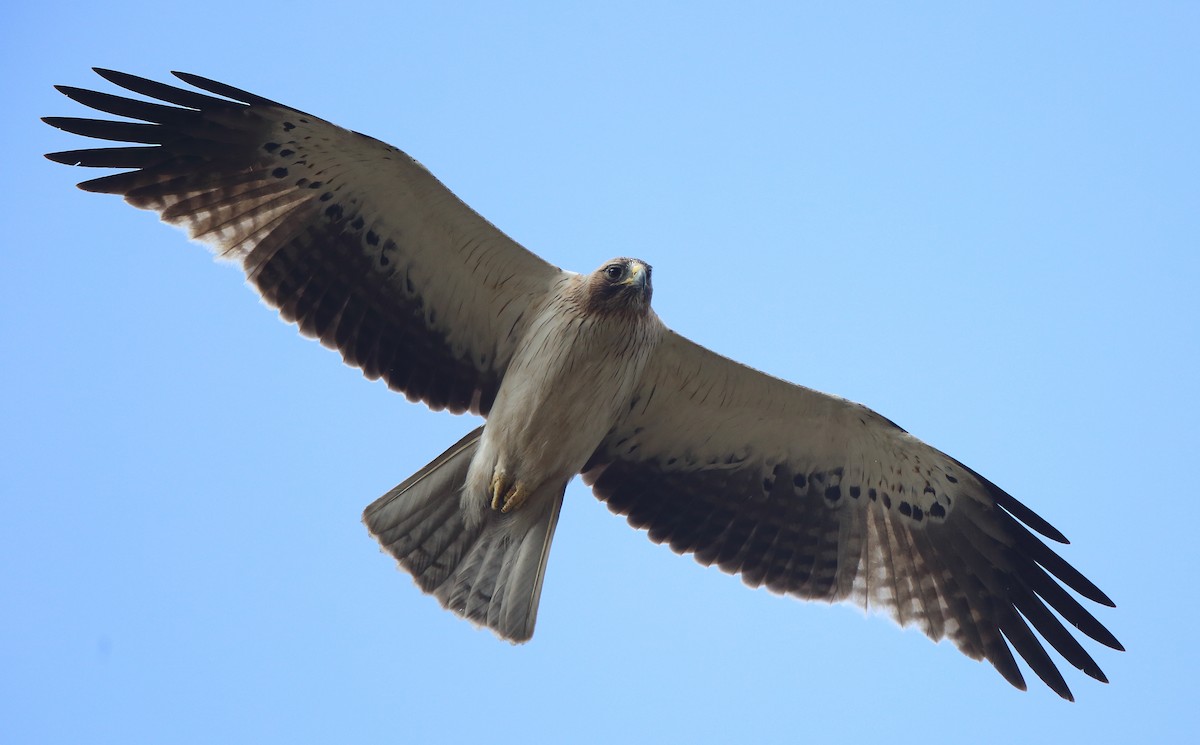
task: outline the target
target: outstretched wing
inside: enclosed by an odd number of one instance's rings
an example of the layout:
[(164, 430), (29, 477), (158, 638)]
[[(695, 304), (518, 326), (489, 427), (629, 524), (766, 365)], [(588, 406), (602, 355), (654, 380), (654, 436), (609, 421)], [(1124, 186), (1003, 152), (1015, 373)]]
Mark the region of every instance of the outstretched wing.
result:
[(103, 78), (162, 104), (64, 86), (58, 90), (86, 106), (138, 122), (49, 117), (44, 121), (70, 133), (137, 145), (50, 153), (49, 159), (69, 165), (134, 169), (80, 183), (84, 190), (122, 195), (131, 205), (157, 211), (164, 221), (187, 228), (193, 238), (212, 245), (220, 257), (237, 260), (265, 300), (305, 333), (340, 351), (346, 362), (433, 408), (487, 414), (518, 339), (532, 315), (531, 311), (564, 274), (517, 244), (460, 201), (416, 161), (394, 147), (253, 94), (193, 75), (174, 73), (182, 80), (219, 98), (112, 71), (96, 69)]
[(1009, 682), (1024, 690), (1024, 681), (1009, 644), (1060, 697), (1073, 696), (1030, 625), (1073, 666), (1104, 682), (1102, 670), (1049, 608), (1086, 635), (1110, 647), (1122, 649), (1116, 638), (1062, 587), (1062, 583), (1089, 599), (1112, 607), (1108, 597), (1037, 538), (1026, 526), (1058, 542), (1067, 540), (1042, 518), (969, 468), (920, 441), (866, 407), (766, 376), (669, 332), (649, 361), (642, 385), (622, 422), (608, 435), (584, 469), (584, 479), (607, 505), (657, 542), (741, 576), (747, 584), (810, 599), (853, 601), (862, 606), (886, 608), (901, 625), (916, 624), (934, 641), (948, 636), (967, 656), (988, 659)]

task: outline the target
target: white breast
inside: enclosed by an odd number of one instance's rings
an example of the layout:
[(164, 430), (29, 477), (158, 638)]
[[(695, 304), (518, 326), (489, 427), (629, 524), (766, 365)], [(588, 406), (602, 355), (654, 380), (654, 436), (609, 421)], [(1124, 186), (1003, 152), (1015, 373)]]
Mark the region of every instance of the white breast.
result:
[(575, 305), (561, 295), (550, 302), (531, 325), (508, 368), (486, 424), (480, 448), (471, 469), (467, 488), (485, 490), (493, 472), (498, 466), (535, 492), (550, 482), (565, 483), (579, 471), (627, 405), (649, 356), (664, 328), (652, 312), (641, 318), (592, 317), (581, 314)]

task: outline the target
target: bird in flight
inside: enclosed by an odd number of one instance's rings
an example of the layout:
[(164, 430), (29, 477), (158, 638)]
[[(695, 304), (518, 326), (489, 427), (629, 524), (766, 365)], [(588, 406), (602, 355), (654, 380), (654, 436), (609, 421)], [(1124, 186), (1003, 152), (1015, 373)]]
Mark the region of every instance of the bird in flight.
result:
[(988, 660), (1012, 686), (1026, 688), (1013, 651), (1060, 697), (1074, 698), (1042, 639), (1072, 666), (1103, 683), (1107, 677), (1069, 628), (1118, 651), (1121, 643), (1066, 588), (1097, 604), (1115, 605), (1100, 589), (1033, 534), (1066, 544), (1060, 531), (990, 481), (864, 406), (768, 376), (695, 344), (666, 327), (651, 307), (651, 266), (638, 258), (613, 258), (586, 275), (561, 270), (526, 250), (464, 204), (415, 160), (397, 148), (282, 104), (199, 76), (174, 74), (203, 93), (99, 68), (97, 74), (144, 100), (61, 85), (58, 90), (85, 106), (132, 121), (47, 116), (59, 130), (121, 144), (47, 154), (56, 163), (127, 170), (79, 183), (85, 191), (115, 194), (210, 245), (220, 258), (238, 262), (263, 299), (303, 333), (340, 352), (347, 364), (436, 410), (478, 414), (486, 421), (414, 475), (365, 508), (363, 519), (372, 536), (444, 607), (510, 641), (525, 642), (533, 633), (547, 559), (567, 483), (577, 474), (615, 512), (656, 541), (779, 594), (885, 609), (902, 625), (916, 625), (933, 640), (949, 638), (966, 656)]

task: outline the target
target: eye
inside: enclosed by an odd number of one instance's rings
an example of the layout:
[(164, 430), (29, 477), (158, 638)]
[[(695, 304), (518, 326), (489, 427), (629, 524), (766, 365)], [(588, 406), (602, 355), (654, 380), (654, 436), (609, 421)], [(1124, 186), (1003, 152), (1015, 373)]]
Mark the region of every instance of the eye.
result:
[(625, 273), (625, 269), (622, 265), (616, 264), (607, 266), (604, 270), (604, 273), (607, 278), (613, 281), (621, 279)]

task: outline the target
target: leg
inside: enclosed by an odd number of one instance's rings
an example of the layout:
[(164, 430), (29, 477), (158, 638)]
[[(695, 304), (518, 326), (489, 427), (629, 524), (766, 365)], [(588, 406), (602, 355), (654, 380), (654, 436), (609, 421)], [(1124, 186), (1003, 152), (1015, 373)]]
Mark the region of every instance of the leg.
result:
[(498, 470), (494, 474), (490, 485), (491, 503), (491, 508), (506, 514), (521, 507), (528, 497), (528, 493), (523, 484), (513, 481), (504, 473)]

